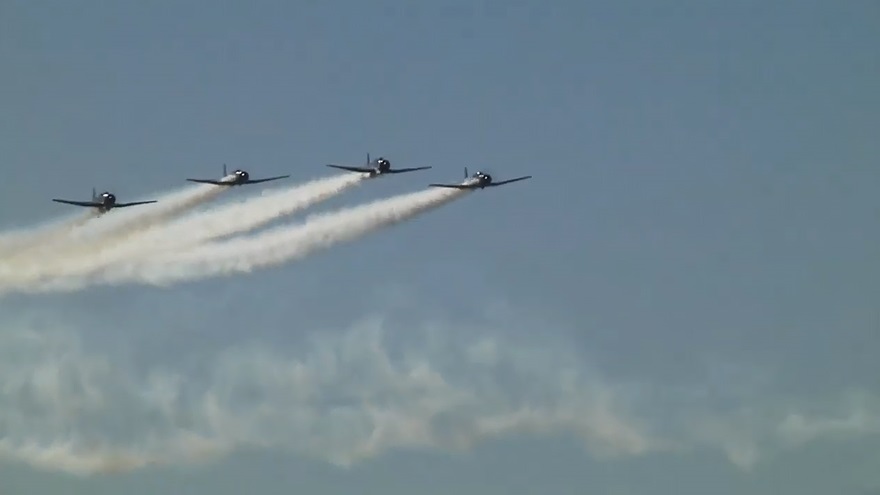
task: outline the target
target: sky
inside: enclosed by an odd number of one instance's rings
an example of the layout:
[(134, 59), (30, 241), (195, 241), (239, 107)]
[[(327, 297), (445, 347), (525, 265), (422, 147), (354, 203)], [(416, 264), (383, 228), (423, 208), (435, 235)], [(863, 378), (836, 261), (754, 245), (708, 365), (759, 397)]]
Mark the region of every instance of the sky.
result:
[(0, 494), (290, 493), (637, 494), (811, 494), (872, 495), (880, 493), (880, 166), (880, 5), (873, 1), (609, 2), (468, 1), (36, 2), (0, 2), (0, 170), (0, 230), (43, 224), (72, 213), (50, 198), (87, 199), (92, 187), (115, 192), (121, 200), (151, 198), (185, 186), (185, 177), (217, 177), (224, 163), (259, 176), (291, 174), (284, 182), (235, 188), (206, 209), (335, 174), (325, 163), (361, 164), (368, 152), (401, 167), (431, 165), (431, 170), (375, 179), (281, 223), (422, 189), (430, 182), (460, 181), (464, 166), (503, 178), (533, 174), (529, 181), (478, 191), (403, 223), (279, 266), (163, 286), (132, 283), (62, 292), (0, 295)]

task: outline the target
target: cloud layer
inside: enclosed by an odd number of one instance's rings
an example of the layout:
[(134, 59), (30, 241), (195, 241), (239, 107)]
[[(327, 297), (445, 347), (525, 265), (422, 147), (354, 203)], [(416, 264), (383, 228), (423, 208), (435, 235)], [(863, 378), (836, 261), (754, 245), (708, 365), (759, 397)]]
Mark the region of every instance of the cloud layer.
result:
[(832, 411), (807, 412), (771, 402), (751, 403), (748, 409), (717, 411), (679, 401), (682, 409), (662, 412), (652, 408), (647, 385), (611, 383), (561, 343), (516, 340), (511, 328), (433, 323), (405, 328), (377, 315), (361, 320), (344, 331), (315, 331), (305, 345), (290, 349), (253, 342), (200, 356), (194, 350), (168, 364), (137, 367), (124, 357), (88, 348), (77, 328), (60, 325), (57, 321), (6, 320), (0, 330), (0, 456), (32, 466), (82, 475), (131, 470), (154, 465), (203, 463), (240, 449), (279, 449), (344, 466), (399, 448), (464, 450), (481, 440), (519, 434), (575, 434), (589, 451), (600, 457), (638, 455), (654, 451), (708, 447), (724, 449), (731, 461), (748, 468), (760, 459), (759, 453), (792, 446), (821, 437), (880, 433), (879, 405), (869, 396), (855, 396)]
[(36, 466), (82, 474), (139, 468), (152, 464), (202, 461), (238, 448), (279, 448), (345, 466), (393, 448), (464, 448), (481, 439), (516, 432), (544, 433), (569, 429), (579, 433), (591, 449), (612, 454), (636, 454), (650, 449), (651, 441), (638, 426), (626, 419), (626, 409), (598, 382), (580, 373), (575, 362), (551, 361), (546, 353), (508, 347), (485, 331), (474, 340), (445, 339), (442, 327), (422, 328), (422, 346), (397, 349), (389, 348), (388, 327), (381, 318), (368, 318), (340, 334), (317, 333), (303, 352), (285, 353), (260, 344), (231, 348), (185, 367), (136, 370), (85, 348), (74, 329), (49, 329), (34, 322), (4, 325), (0, 368), (0, 451), (5, 457), (22, 460)]

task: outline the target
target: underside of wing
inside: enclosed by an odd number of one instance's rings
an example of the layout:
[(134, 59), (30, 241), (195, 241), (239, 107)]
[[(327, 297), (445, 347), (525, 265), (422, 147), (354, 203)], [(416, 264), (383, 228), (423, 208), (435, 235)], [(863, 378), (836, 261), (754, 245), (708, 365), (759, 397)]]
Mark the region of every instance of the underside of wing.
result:
[(279, 176), (261, 179), (252, 180), (248, 180), (245, 184), (253, 184), (271, 181), (282, 179), (290, 177), (290, 175), (285, 175), (283, 176)]
[(90, 201), (76, 201), (60, 199), (52, 199), (52, 201), (66, 204), (84, 207), (98, 207), (102, 206), (102, 203)]
[(476, 186), (471, 185), (455, 184), (429, 184), (429, 187), (451, 188), (456, 189), (472, 189), (476, 187)]
[(350, 171), (352, 172), (367, 173), (371, 172), (374, 169), (370, 168), (358, 167), (349, 166), (345, 166), (332, 164), (327, 164), (328, 167), (340, 169)]
[(206, 179), (195, 179), (187, 178), (186, 180), (191, 182), (207, 184), (220, 185), (230, 185), (233, 183), (231, 182), (214, 180)]
[(425, 167), (404, 168), (387, 170), (389, 171), (386, 173), (402, 173), (415, 171), (431, 169), (433, 167), (429, 166), (423, 166)]
[(517, 178), (496, 182), (492, 182), (491, 186), (498, 186), (528, 179), (529, 179), (533, 176), (525, 176)]
[(148, 204), (157, 203), (157, 200), (151, 200), (147, 201), (134, 202), (124, 203), (118, 203), (113, 206), (117, 208), (123, 207), (127, 207)]

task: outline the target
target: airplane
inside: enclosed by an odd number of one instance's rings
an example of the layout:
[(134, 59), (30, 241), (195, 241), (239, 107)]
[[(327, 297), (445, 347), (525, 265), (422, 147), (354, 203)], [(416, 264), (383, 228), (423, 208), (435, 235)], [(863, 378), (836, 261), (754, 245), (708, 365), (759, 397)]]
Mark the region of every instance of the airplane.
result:
[(384, 157), (380, 157), (374, 160), (369, 159), (371, 154), (367, 153), (366, 167), (357, 167), (332, 164), (326, 165), (330, 167), (355, 172), (364, 173), (368, 173), (370, 178), (385, 174), (392, 174), (409, 172), (433, 168), (429, 166), (409, 168), (392, 169), (390, 161)]
[(249, 172), (239, 169), (234, 170), (231, 175), (227, 173), (227, 168), (225, 163), (223, 166), (223, 176), (220, 180), (198, 179), (187, 178), (186, 180), (192, 182), (210, 184), (224, 186), (235, 186), (249, 184), (254, 184), (282, 179), (290, 177), (290, 175), (286, 175), (254, 180), (250, 179)]
[(156, 203), (158, 200), (154, 200), (124, 203), (117, 203), (116, 196), (110, 192), (103, 192), (100, 196), (96, 194), (96, 190), (92, 188), (92, 201), (76, 201), (60, 199), (53, 199), (52, 201), (71, 205), (96, 208), (101, 215), (114, 208), (119, 208)]
[(468, 169), (465, 167), (464, 172), (465, 182), (458, 184), (430, 184), (429, 187), (437, 187), (474, 190), (472, 189), (483, 189), (487, 187), (493, 187), (502, 185), (531, 178), (533, 176), (524, 176), (498, 182), (494, 182), (492, 176), (486, 173), (479, 171), (470, 176), (468, 174)]

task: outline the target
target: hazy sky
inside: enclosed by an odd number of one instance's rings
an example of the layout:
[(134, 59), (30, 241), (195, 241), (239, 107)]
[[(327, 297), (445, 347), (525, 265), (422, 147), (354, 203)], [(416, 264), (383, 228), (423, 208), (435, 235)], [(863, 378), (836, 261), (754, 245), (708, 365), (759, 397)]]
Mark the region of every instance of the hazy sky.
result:
[[(184, 177), (216, 177), (224, 163), (261, 175), (292, 174), (285, 186), (334, 173), (324, 163), (361, 164), (367, 152), (388, 157), (397, 166), (433, 165), (433, 170), (370, 181), (319, 208), (334, 209), (460, 179), (464, 166), (503, 178), (532, 173), (532, 181), (481, 191), (404, 224), (279, 268), (159, 288), (131, 285), (43, 295), (8, 295), (0, 299), (0, 494), (307, 493), (462, 494), (880, 494), (880, 87), (880, 4), (873, 1), (625, 1), (269, 2), (37, 2), (6, 0), (0, 3), (0, 193), (0, 228), (18, 228), (72, 213), (49, 198), (86, 199), (92, 187), (114, 190), (121, 200), (144, 198), (183, 186)], [(254, 196), (271, 187), (236, 188), (226, 198)]]

